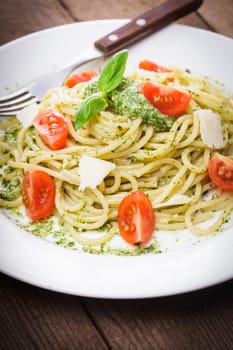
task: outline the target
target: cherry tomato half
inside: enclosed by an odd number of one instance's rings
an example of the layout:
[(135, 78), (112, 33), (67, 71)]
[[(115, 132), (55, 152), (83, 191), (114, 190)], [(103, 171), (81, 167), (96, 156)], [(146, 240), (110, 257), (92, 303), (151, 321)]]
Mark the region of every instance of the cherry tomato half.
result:
[(136, 191), (125, 197), (121, 202), (118, 211), (118, 224), (120, 233), (124, 240), (131, 244), (135, 244), (148, 242), (151, 238), (153, 234), (155, 227), (155, 217), (152, 205), (148, 197), (144, 193), (140, 191)]
[(211, 180), (216, 186), (224, 190), (229, 191), (233, 191), (233, 161), (231, 158), (224, 156), (220, 155), (216, 155), (211, 158), (211, 159), (208, 165), (208, 173)]
[(192, 95), (188, 93), (177, 90), (172, 87), (161, 84), (154, 83), (148, 82), (143, 83), (141, 88), (142, 92), (147, 100), (156, 108), (162, 113), (171, 116), (175, 116), (179, 114), (185, 110), (189, 103), (191, 99)]
[(38, 132), (43, 141), (53, 150), (57, 150), (64, 147), (67, 139), (68, 133), (68, 126), (66, 121), (64, 117), (55, 110), (50, 109), (40, 113), (36, 116), (35, 116), (33, 120), (33, 124)]
[(95, 76), (97, 76), (96, 72), (95, 72), (92, 70), (85, 70), (87, 71), (75, 73), (68, 76), (64, 84), (66, 87), (71, 88), (76, 85), (82, 82), (85, 82), (90, 80)]
[(27, 214), (31, 220), (36, 221), (49, 215), (52, 211), (54, 207), (55, 199), (55, 185), (52, 177), (45, 172), (41, 171), (29, 171), (25, 173), (23, 180), (23, 202), (25, 206)]
[(145, 59), (145, 60), (140, 61), (139, 66), (140, 69), (149, 70), (147, 71), (161, 72), (171, 72), (171, 70), (166, 67), (159, 65), (156, 63), (152, 61), (148, 60)]
[[(156, 63), (152, 61), (148, 60), (145, 59), (145, 60), (140, 61), (139, 66), (140, 69), (148, 70), (149, 71), (161, 73), (168, 72), (172, 72), (172, 70), (166, 67), (159, 65)], [(166, 79), (170, 82), (174, 82), (174, 78), (173, 77), (169, 77)]]

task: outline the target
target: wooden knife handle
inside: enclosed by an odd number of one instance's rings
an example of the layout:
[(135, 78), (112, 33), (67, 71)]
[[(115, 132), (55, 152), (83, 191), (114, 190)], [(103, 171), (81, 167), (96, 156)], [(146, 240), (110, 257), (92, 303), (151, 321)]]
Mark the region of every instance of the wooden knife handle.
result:
[(202, 4), (203, 0), (167, 0), (166, 2), (148, 11), (136, 18), (132, 20), (128, 23), (105, 36), (95, 42), (95, 46), (106, 54), (117, 51), (119, 49), (124, 47), (128, 44), (133, 42), (155, 31), (159, 30), (165, 26), (190, 13), (194, 11)]

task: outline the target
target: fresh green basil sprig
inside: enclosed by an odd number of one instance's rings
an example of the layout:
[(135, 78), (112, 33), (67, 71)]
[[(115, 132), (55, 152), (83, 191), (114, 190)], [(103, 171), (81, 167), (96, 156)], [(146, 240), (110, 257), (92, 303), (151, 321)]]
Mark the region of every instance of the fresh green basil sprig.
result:
[(105, 95), (115, 89), (121, 83), (125, 68), (128, 56), (128, 52), (127, 50), (123, 50), (113, 56), (103, 69), (99, 78), (98, 83), (98, 87), (101, 92)]
[(103, 69), (98, 80), (98, 89), (100, 93), (90, 96), (82, 102), (77, 111), (75, 117), (75, 129), (81, 128), (90, 118), (98, 113), (103, 110), (107, 108), (108, 104), (107, 94), (116, 88), (121, 83), (125, 69), (128, 56), (128, 50), (122, 50), (111, 58)]
[(105, 98), (100, 96), (94, 95), (92, 95), (87, 98), (80, 106), (80, 107), (77, 112), (75, 118), (75, 128), (78, 129), (82, 127), (90, 118), (106, 108), (107, 107), (107, 103)]

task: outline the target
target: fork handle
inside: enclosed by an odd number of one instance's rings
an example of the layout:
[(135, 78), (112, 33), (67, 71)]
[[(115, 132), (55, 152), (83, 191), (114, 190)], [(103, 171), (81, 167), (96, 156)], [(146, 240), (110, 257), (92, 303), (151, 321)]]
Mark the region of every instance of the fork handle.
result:
[(128, 23), (105, 36), (95, 42), (95, 46), (106, 54), (116, 51), (120, 48), (124, 47), (128, 44), (134, 42), (140, 38), (160, 29), (167, 25), (188, 14), (194, 11), (202, 4), (203, 0), (168, 0), (159, 6), (155, 7), (136, 18), (132, 20)]

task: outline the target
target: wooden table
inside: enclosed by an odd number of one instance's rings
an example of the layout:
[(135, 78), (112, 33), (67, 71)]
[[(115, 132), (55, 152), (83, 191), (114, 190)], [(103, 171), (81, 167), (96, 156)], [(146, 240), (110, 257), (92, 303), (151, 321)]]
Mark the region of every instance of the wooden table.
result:
[[(165, 350), (170, 349), (217, 349), (222, 350), (233, 349), (233, 280), (229, 281), (214, 287), (182, 295), (144, 300), (102, 300), (71, 296), (41, 289), (16, 280), (1, 274), (0, 279), (0, 349), (7, 349), (11, 350), (20, 349), (159, 349)], [(90, 1), (74, 0), (1, 0), (0, 5), (0, 44), (41, 29), (72, 22), (106, 18), (131, 18), (164, 1), (148, 0), (94, 0)], [(233, 0), (205, 0), (200, 9), (178, 22), (217, 32), (233, 38)]]

